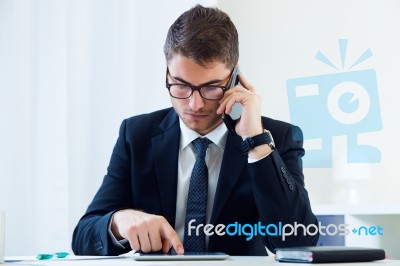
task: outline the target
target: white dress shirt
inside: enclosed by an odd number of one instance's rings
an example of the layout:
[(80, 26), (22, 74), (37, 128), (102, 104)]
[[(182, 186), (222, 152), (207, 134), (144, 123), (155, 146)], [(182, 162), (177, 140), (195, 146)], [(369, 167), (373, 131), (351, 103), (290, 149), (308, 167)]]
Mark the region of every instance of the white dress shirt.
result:
[[(195, 152), (192, 141), (199, 137), (206, 137), (212, 142), (209, 146), (207, 150), (205, 159), (209, 174), (208, 181), (207, 216), (206, 217), (207, 223), (209, 223), (213, 205), (223, 156), (227, 137), (227, 128), (223, 123), (211, 132), (204, 136), (202, 136), (196, 132), (188, 128), (180, 118), (180, 125), (181, 133), (178, 160), (178, 177), (177, 188), (176, 209), (175, 228), (181, 241), (183, 242), (185, 225), (186, 209), (190, 180), (192, 172), (196, 159)], [(206, 236), (206, 243), (208, 243), (208, 236)]]

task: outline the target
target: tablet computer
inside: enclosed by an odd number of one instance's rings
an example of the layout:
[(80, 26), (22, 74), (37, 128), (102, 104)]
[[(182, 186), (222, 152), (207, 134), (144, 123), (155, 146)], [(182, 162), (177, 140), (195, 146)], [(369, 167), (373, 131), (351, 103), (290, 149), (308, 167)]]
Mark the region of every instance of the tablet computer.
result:
[(223, 260), (229, 257), (229, 255), (221, 252), (186, 252), (182, 255), (179, 255), (175, 253), (166, 253), (168, 254), (160, 253), (136, 253), (132, 255), (132, 259), (139, 261), (150, 261), (161, 260), (165, 261), (188, 260)]

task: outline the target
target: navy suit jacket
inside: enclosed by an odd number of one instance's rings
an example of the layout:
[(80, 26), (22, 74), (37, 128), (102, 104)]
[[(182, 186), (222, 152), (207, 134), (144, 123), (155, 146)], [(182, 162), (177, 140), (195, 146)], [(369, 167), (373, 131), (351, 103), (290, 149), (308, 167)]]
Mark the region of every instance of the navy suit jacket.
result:
[[(113, 151), (107, 173), (99, 190), (75, 229), (73, 234), (72, 247), (75, 254), (98, 255), (115, 255), (130, 251), (129, 243), (124, 250), (113, 244), (108, 232), (108, 227), (112, 214), (120, 209), (131, 208), (164, 216), (173, 228), (175, 224), (177, 185), (177, 175), (180, 134), (179, 118), (172, 107), (148, 114), (140, 115), (124, 120), (120, 128), (119, 137)], [(312, 212), (304, 182), (301, 157), (305, 154), (302, 145), (302, 133), (299, 128), (287, 123), (263, 117), (262, 121), (264, 128), (269, 129), (274, 137), (276, 149), (272, 154), (257, 162), (249, 164), (241, 148), (242, 137), (228, 135), (222, 162), (210, 223), (214, 225), (221, 224), (227, 225), (233, 223), (254, 225), (260, 221), (262, 225), (294, 224), (296, 222), (306, 225), (318, 223)], [(249, 240), (245, 235), (231, 236), (227, 234), (220, 236), (215, 234), (209, 237), (208, 250), (224, 252), (231, 255), (267, 255), (265, 246), (272, 250), (278, 247), (303, 246), (317, 245), (318, 235), (304, 235), (300, 229), (297, 236), (289, 236), (283, 241), (281, 236), (262, 236), (258, 234)]]

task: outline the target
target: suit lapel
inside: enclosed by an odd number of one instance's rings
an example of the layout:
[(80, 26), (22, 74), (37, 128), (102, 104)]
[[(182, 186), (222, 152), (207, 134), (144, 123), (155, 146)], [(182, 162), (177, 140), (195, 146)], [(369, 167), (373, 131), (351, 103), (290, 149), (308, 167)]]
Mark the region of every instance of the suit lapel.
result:
[(178, 121), (178, 117), (172, 108), (160, 125), (160, 129), (164, 132), (152, 139), (152, 149), (154, 156), (154, 161), (158, 183), (163, 213), (164, 216), (173, 227), (175, 223), (177, 179), (178, 157), (179, 148), (180, 130)]
[(230, 195), (241, 173), (244, 166), (247, 161), (242, 151), (241, 144), (241, 138), (237, 136), (232, 136), (228, 134), (227, 142), (226, 143), (218, 182), (214, 202), (214, 204), (210, 221), (211, 224), (215, 224), (218, 217), (222, 209)]

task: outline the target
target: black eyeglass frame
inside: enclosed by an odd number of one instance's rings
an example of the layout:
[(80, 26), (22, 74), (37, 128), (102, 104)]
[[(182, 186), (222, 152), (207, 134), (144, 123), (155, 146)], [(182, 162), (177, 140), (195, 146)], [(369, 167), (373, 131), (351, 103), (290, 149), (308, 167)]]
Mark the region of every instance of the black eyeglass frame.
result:
[[(233, 68), (231, 72), (229, 75), (229, 79), (226, 84), (225, 86), (217, 85), (211, 85), (195, 86), (190, 84), (180, 83), (168, 83), (168, 79), (169, 69), (167, 66), (166, 75), (166, 87), (168, 90), (171, 97), (178, 99), (186, 99), (190, 98), (193, 94), (194, 91), (198, 91), (200, 95), (203, 99), (215, 101), (220, 100), (223, 98), (225, 91), (227, 91), (231, 87), (227, 87), (231, 82), (234, 69)], [(171, 86), (175, 86), (173, 85), (181, 85), (186, 86), (191, 88), (191, 94), (187, 97), (181, 98), (183, 97), (177, 97), (172, 95), (170, 90)], [(221, 97), (217, 99), (211, 99), (207, 98), (202, 95), (201, 90), (201, 89), (205, 87), (213, 87), (222, 89), (223, 92)]]

